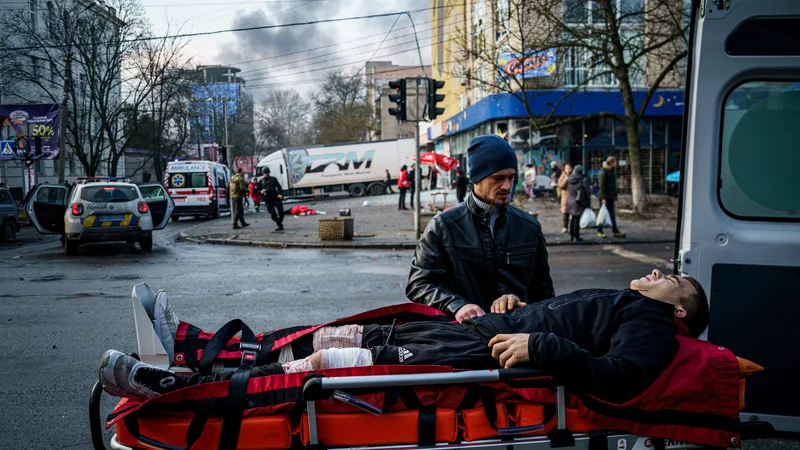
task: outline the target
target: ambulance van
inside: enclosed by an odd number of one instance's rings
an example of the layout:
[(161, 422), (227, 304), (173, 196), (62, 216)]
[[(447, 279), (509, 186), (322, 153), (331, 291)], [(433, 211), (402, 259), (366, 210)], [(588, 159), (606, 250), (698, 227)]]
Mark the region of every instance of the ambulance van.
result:
[(230, 176), (230, 171), (228, 167), (220, 163), (208, 161), (182, 161), (168, 163), (165, 176), (165, 187), (176, 205), (171, 216), (174, 221), (180, 217), (193, 216), (208, 216), (212, 218), (217, 218), (223, 213), (230, 212), (230, 201), (227, 187)]

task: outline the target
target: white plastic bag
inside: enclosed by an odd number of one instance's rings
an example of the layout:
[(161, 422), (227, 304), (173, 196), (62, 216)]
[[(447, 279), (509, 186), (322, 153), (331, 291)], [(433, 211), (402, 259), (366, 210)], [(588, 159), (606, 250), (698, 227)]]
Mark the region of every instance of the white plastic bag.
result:
[(596, 222), (596, 218), (595, 214), (591, 208), (586, 208), (582, 214), (579, 222), (580, 228), (585, 228), (594, 227)]
[(606, 205), (602, 205), (597, 215), (596, 226), (612, 226), (611, 218)]

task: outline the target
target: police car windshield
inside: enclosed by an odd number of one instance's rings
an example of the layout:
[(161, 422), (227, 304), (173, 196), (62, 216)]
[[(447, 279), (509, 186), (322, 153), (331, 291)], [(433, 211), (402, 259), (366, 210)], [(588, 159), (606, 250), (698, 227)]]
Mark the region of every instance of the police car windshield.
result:
[(139, 195), (134, 186), (115, 186), (99, 185), (97, 186), (89, 186), (82, 189), (81, 195), (81, 199), (85, 201), (97, 203), (122, 202), (127, 202), (139, 199)]

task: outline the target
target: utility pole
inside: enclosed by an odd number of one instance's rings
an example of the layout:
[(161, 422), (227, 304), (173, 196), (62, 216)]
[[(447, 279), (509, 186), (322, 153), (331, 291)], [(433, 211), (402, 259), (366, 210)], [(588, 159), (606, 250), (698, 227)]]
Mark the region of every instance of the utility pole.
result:
[(415, 133), (415, 181), (415, 220), (416, 240), (419, 241), (421, 234), (421, 207), (420, 203), (421, 193), (421, 167), (420, 158), (421, 154), (420, 147), (420, 139), (419, 124), (422, 120), (422, 116), (420, 113), (420, 96), (421, 78), (414, 78), (415, 108), (416, 110), (414, 119)]
[(71, 90), (72, 78), (72, 59), (71, 50), (73, 34), (68, 15), (68, 11), (66, 7), (63, 12), (65, 25), (67, 28), (67, 48), (65, 58), (65, 77), (63, 85), (62, 102), (59, 114), (59, 151), (58, 174), (58, 183), (63, 184), (65, 177), (66, 132), (68, 109), (68, 94)]

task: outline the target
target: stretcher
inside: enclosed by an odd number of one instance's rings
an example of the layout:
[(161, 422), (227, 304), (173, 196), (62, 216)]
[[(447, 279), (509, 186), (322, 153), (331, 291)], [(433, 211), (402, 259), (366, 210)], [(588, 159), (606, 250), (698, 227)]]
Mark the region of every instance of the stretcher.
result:
[[(222, 351), (228, 359), (239, 358), (240, 368), (217, 364), (216, 370), (236, 370), (231, 380), (192, 386), (146, 401), (122, 399), (104, 423), (99, 416), (102, 391), (99, 380), (92, 390), (89, 410), (92, 440), (95, 450), (107, 449), (103, 436), (103, 425), (116, 428), (109, 445), (112, 450), (159, 449), (321, 450), (357, 447), (372, 450), (389, 450), (424, 447), (465, 450), (528, 450), (550, 448), (574, 448), (590, 450), (678, 449), (740, 447), (741, 440), (768, 436), (773, 428), (766, 422), (739, 422), (745, 383), (735, 357), (726, 349), (692, 339), (684, 339), (673, 363), (661, 377), (669, 383), (668, 389), (648, 390), (627, 404), (616, 405), (570, 390), (559, 379), (534, 369), (510, 369), (465, 371), (439, 366), (376, 366), (274, 375), (249, 378), (249, 370), (257, 360), (247, 351)], [(134, 313), (141, 360), (152, 363), (171, 366), (142, 305), (134, 299)], [(369, 312), (332, 323), (348, 323), (418, 312), (419, 305), (402, 305)], [(694, 383), (669, 382), (690, 366), (705, 365), (715, 374)], [(241, 345), (239, 340), (231, 339), (228, 345)], [(187, 372), (186, 365), (170, 369)], [(271, 345), (285, 345), (287, 339)]]

